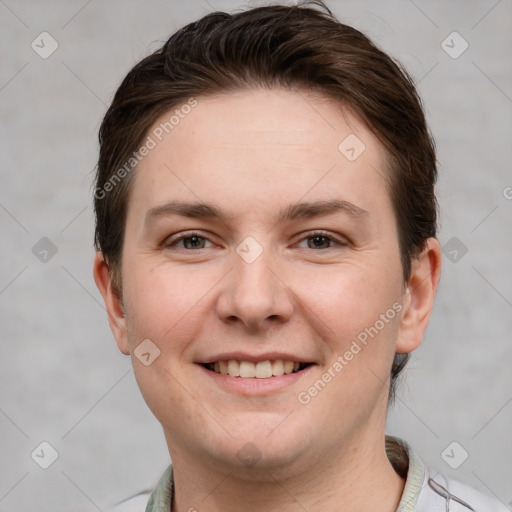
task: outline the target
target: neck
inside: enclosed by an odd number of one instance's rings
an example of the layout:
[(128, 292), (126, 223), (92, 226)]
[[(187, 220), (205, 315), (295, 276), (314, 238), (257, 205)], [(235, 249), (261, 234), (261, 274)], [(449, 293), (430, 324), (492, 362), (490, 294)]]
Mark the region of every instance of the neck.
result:
[(189, 458), (179, 451), (172, 450), (175, 490), (172, 506), (173, 512), (234, 512), (242, 509), (247, 512), (265, 511), (270, 512), (290, 512), (300, 510), (361, 512), (374, 509), (383, 512), (396, 512), (405, 482), (394, 470), (386, 455), (384, 434), (377, 436), (361, 436), (344, 445), (340, 450), (310, 458), (307, 467), (300, 468), (296, 465), (270, 468), (232, 469), (226, 468), (222, 470), (196, 458)]

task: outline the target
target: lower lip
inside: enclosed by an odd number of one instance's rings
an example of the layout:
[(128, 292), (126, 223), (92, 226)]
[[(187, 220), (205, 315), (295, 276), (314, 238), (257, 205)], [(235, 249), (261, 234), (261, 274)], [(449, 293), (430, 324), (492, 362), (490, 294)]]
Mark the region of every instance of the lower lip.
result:
[(311, 365), (296, 373), (286, 374), (263, 379), (259, 378), (250, 378), (234, 377), (218, 373), (207, 369), (201, 365), (198, 365), (205, 375), (218, 385), (228, 391), (251, 396), (254, 395), (262, 395), (281, 390), (294, 384), (304, 376), (309, 374), (314, 365)]

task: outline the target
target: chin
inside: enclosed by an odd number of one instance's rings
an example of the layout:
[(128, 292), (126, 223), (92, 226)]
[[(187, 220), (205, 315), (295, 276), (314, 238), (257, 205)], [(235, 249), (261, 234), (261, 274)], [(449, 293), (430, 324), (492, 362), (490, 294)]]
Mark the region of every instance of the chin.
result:
[(221, 442), (217, 444), (212, 454), (214, 459), (218, 462), (223, 461), (226, 466), (230, 466), (230, 470), (240, 471), (254, 476), (260, 470), (266, 472), (273, 470), (277, 471), (281, 468), (289, 472), (292, 467), (300, 464), (300, 460), (304, 458), (311, 441), (310, 430), (306, 429), (301, 433), (296, 424), (294, 428), (285, 428), (284, 423), (280, 425), (274, 420), (272, 428), (268, 428), (268, 422), (260, 422), (256, 421), (248, 428), (239, 429), (230, 431), (232, 437), (224, 436)]

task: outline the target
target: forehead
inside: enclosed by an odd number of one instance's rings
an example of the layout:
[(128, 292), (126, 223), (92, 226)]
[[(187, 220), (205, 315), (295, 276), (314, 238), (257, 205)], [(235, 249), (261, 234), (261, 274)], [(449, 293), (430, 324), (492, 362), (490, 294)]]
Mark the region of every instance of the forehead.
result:
[[(140, 163), (135, 174), (132, 193), (132, 198), (150, 208), (177, 198), (221, 203), (234, 214), (257, 206), (260, 216), (271, 210), (282, 211), (284, 200), (288, 203), (304, 198), (309, 200), (348, 199), (355, 203), (369, 204), (380, 196), (387, 196), (384, 166), (386, 158), (385, 150), (373, 134), (358, 118), (335, 101), (301, 91), (273, 90), (251, 90), (206, 97), (198, 97), (173, 109), (159, 118), (147, 133), (153, 147)], [(193, 107), (181, 108), (196, 103)]]

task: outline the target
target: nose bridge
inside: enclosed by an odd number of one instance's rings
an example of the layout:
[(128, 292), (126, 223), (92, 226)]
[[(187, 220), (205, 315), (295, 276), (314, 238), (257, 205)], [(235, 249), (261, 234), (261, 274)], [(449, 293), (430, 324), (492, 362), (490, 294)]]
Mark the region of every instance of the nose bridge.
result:
[(290, 317), (292, 310), (292, 305), (288, 291), (285, 285), (275, 274), (276, 263), (273, 252), (269, 246), (265, 246), (253, 237), (248, 237), (237, 246), (233, 259), (233, 267), (222, 304), (219, 312), (225, 320), (232, 320), (236, 318), (252, 329), (261, 327), (264, 322), (270, 319), (284, 321)]

